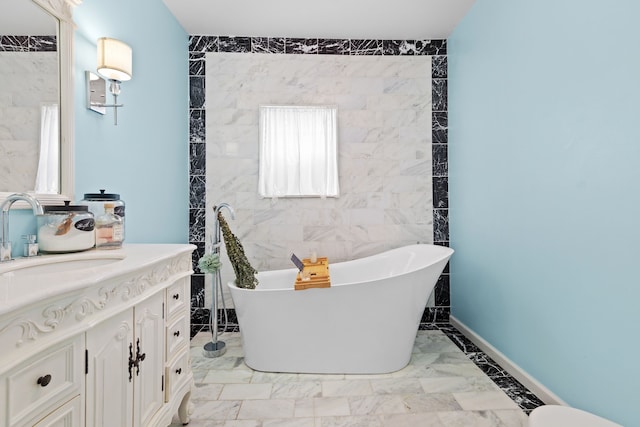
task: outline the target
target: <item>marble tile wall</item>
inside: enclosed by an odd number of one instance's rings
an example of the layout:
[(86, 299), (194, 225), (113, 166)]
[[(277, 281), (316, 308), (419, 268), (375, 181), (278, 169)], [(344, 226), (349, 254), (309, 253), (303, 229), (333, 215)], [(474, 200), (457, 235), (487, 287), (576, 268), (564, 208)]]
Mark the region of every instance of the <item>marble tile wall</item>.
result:
[[(212, 206), (224, 200), (236, 209), (237, 219), (230, 222), (258, 269), (288, 267), (288, 254), (292, 249), (303, 255), (314, 249), (337, 260), (377, 252), (391, 246), (418, 241), (448, 245), (447, 128), (447, 78), (446, 41), (348, 40), (190, 36), (190, 158), (191, 164), (190, 241), (198, 246), (194, 262), (204, 253), (212, 218)], [(337, 103), (344, 116), (339, 119), (342, 197), (338, 199), (316, 200), (260, 200), (257, 195), (257, 105), (261, 103)], [(449, 321), (449, 278), (446, 270), (422, 319), (426, 323)], [(206, 323), (208, 303), (204, 291), (210, 284), (203, 274), (195, 274), (192, 280), (193, 324)], [(368, 97), (375, 106), (370, 112), (358, 104)]]
[[(56, 44), (56, 36), (14, 36), (2, 35), (0, 39), (0, 174), (3, 178), (0, 184), (0, 191), (8, 191), (18, 189), (31, 190), (35, 183), (39, 152), (40, 122), (40, 107), (42, 103), (55, 103), (58, 99), (58, 74)], [(16, 165), (24, 166), (16, 171)]]

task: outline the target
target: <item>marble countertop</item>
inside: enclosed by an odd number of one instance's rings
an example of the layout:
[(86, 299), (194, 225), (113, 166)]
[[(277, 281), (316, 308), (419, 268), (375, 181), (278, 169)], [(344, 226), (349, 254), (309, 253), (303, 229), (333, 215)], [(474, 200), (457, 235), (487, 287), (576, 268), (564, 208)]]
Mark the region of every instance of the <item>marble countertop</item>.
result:
[(0, 316), (36, 302), (81, 290), (99, 283), (114, 280), (166, 260), (185, 254), (189, 254), (196, 248), (193, 244), (124, 244), (122, 248), (109, 250), (94, 250), (64, 254), (41, 255), (30, 258), (21, 258), (0, 264)]

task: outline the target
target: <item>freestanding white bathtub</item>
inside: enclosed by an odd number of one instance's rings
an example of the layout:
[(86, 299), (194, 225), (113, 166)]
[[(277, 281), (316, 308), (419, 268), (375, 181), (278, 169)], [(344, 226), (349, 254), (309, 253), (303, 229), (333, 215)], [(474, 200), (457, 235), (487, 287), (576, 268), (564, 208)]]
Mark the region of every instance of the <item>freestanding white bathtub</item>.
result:
[(419, 323), (429, 297), (453, 250), (447, 247), (419, 243), (364, 258), (330, 265), (331, 288), (293, 290), (297, 269), (258, 272), (259, 285), (254, 289), (240, 289), (232, 282), (228, 283), (236, 310), (242, 339), (245, 362), (251, 369), (270, 372), (371, 374), (398, 371), (409, 363)]

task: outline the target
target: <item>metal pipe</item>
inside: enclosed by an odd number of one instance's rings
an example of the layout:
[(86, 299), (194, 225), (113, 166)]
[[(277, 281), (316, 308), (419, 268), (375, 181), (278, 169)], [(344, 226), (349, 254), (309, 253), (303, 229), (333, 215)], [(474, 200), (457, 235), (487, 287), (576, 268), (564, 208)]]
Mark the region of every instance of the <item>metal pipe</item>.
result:
[[(218, 292), (224, 299), (221, 286), (221, 274), (219, 270), (213, 274), (212, 281), (212, 304), (210, 317), (211, 321), (210, 326), (212, 330), (212, 342), (205, 344), (204, 349), (204, 353), (206, 357), (220, 357), (226, 350), (224, 342), (218, 340)], [(221, 203), (214, 207), (214, 235), (212, 243), (212, 253), (216, 254), (220, 254), (221, 238), (221, 233), (218, 215), (223, 208), (226, 208), (230, 213), (232, 219), (235, 219), (235, 211), (228, 203)]]

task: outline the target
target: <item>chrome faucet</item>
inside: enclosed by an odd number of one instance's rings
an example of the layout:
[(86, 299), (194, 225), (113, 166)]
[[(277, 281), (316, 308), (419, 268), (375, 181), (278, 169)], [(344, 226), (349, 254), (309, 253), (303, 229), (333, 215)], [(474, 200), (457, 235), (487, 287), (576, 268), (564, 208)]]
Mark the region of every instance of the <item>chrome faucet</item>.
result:
[(43, 215), (43, 209), (40, 203), (31, 195), (24, 193), (16, 193), (8, 196), (0, 206), (1, 215), (2, 231), (0, 237), (0, 262), (11, 260), (11, 244), (9, 230), (9, 211), (12, 205), (17, 201), (24, 201), (30, 204), (33, 211), (34, 215)]

